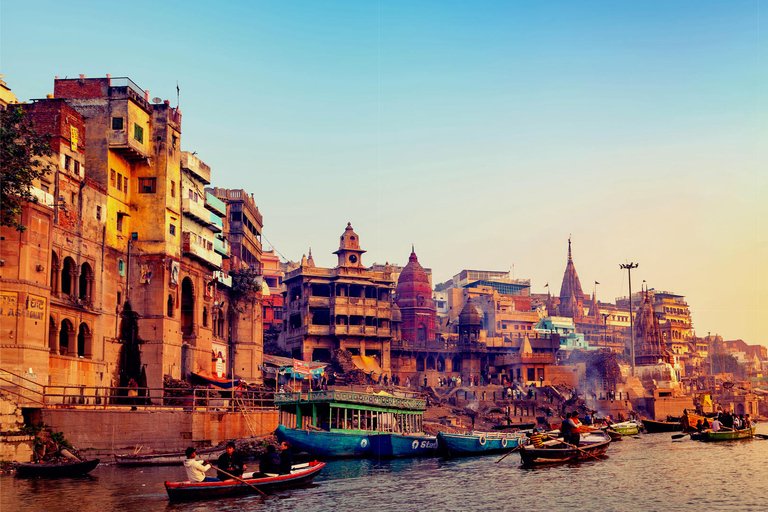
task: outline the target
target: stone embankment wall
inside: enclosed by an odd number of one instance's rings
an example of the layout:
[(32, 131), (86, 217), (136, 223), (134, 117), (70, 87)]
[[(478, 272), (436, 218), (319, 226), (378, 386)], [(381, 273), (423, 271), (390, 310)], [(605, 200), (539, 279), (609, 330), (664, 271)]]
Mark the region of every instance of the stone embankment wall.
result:
[(33, 452), (33, 436), (20, 433), (20, 429), (24, 426), (24, 422), (21, 408), (17, 406), (15, 402), (8, 400), (4, 397), (0, 396), (0, 438), (0, 460), (26, 462), (30, 460)]
[(140, 454), (155, 451), (181, 451), (191, 445), (199, 449), (217, 445), (228, 440), (268, 435), (278, 427), (278, 411), (274, 409), (263, 409), (248, 413), (248, 420), (242, 412), (217, 412), (165, 410), (108, 410), (43, 409), (41, 420), (55, 431), (60, 431), (77, 449), (101, 453), (131, 454), (141, 446)]

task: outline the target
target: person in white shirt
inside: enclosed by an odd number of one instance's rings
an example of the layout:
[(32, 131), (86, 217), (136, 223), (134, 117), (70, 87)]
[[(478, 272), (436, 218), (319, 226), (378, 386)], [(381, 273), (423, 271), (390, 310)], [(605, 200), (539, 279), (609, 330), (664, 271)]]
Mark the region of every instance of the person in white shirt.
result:
[(712, 421), (711, 428), (713, 432), (717, 432), (722, 428), (722, 424), (718, 418), (717, 418)]
[(209, 463), (196, 460), (196, 450), (192, 447), (188, 447), (185, 452), (187, 458), (184, 462), (184, 467), (189, 481), (194, 483), (205, 482), (220, 482), (218, 478), (206, 476), (206, 471), (212, 467)]

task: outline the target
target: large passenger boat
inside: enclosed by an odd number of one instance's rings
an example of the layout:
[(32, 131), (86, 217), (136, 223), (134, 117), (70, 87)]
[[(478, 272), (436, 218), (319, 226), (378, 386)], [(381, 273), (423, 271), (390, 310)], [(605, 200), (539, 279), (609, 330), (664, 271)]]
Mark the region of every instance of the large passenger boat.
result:
[(432, 455), (436, 447), (436, 437), (423, 434), (423, 417), (427, 401), (413, 397), (398, 397), (385, 392), (369, 393), (341, 390), (328, 390), (305, 393), (276, 393), (275, 402), (280, 409), (280, 424), (276, 431), (276, 435), (280, 441), (287, 441), (298, 451), (304, 451), (319, 457), (390, 457)]

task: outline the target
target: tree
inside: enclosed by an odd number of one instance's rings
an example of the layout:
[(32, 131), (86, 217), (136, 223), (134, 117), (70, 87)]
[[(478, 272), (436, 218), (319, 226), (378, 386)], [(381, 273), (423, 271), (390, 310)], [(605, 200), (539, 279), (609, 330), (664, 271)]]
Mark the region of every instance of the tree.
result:
[(734, 375), (734, 377), (739, 377), (743, 376), (744, 370), (742, 366), (738, 361), (737, 358), (730, 354), (724, 353), (713, 353), (712, 358), (713, 374), (730, 373)]
[(232, 279), (232, 286), (229, 295), (230, 301), (232, 308), (238, 312), (243, 313), (245, 303), (254, 300), (261, 289), (260, 275), (257, 270), (247, 267), (248, 268), (230, 271), (230, 276)]
[(19, 216), (25, 203), (30, 202), (36, 203), (37, 199), (31, 194), (30, 189), (36, 179), (40, 178), (50, 171), (50, 165), (42, 159), (51, 155), (51, 150), (46, 138), (35, 131), (32, 123), (21, 106), (13, 106), (5, 110), (0, 110), (0, 165), (2, 170), (0, 174), (0, 225), (14, 227), (19, 231), (23, 231), (27, 228), (20, 223)]

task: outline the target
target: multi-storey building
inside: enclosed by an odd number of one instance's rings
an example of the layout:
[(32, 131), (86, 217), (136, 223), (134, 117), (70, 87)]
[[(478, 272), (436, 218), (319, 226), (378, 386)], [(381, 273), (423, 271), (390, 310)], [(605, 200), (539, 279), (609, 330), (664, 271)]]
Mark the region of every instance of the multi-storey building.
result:
[(268, 292), (264, 294), (262, 298), (263, 318), (264, 344), (273, 343), (277, 345), (283, 324), (283, 301), (282, 288), (284, 273), (281, 268), (280, 262), (279, 258), (274, 250), (262, 251), (261, 262), (264, 282)]
[(283, 281), (285, 286), (284, 328), (280, 338), (281, 346), (299, 360), (330, 361), (334, 351), (340, 349), (349, 350), (353, 355), (374, 356), (385, 374), (390, 372), (390, 347), (392, 336), (392, 296), (394, 285), (391, 275), (386, 269), (382, 272), (368, 270), (361, 264), (361, 257), (365, 251), (361, 249), (358, 237), (349, 223), (341, 236), (339, 249), (333, 253), (339, 258), (336, 268), (318, 268), (305, 258), (299, 267), (287, 273)]
[[(210, 168), (191, 154), (180, 152), (181, 113), (166, 101), (148, 102), (149, 95), (128, 78), (81, 78), (54, 80), (54, 97), (26, 106), (52, 142), (54, 171), (34, 185), (39, 204), (27, 204), (21, 220), (30, 228), (20, 237), (3, 236), (3, 253), (8, 264), (2, 275), (4, 300), (23, 316), (22, 309), (35, 306), (34, 326), (2, 324), (3, 343), (24, 331), (25, 354), (17, 358), (13, 368), (33, 369), (42, 384), (78, 386), (125, 386), (131, 378), (149, 388), (161, 388), (165, 374), (175, 378), (187, 377), (191, 371), (211, 371), (211, 355), (223, 350), (238, 354), (222, 373), (259, 381), (260, 343), (251, 324), (242, 333), (231, 325), (261, 309), (250, 304), (235, 310), (228, 305), (228, 276), (221, 271), (227, 248), (216, 237), (223, 228), (224, 203), (201, 191), (210, 180)], [(3, 348), (4, 365), (14, 351)], [(31, 352), (35, 351), (34, 365), (29, 366)], [(225, 313), (217, 318), (217, 307)]]
[(205, 189), (211, 194), (225, 203), (227, 208), (227, 224), (226, 237), (230, 246), (230, 268), (234, 270), (247, 267), (261, 272), (262, 243), (261, 236), (263, 225), (263, 218), (251, 195), (240, 189), (226, 189), (216, 187)]

